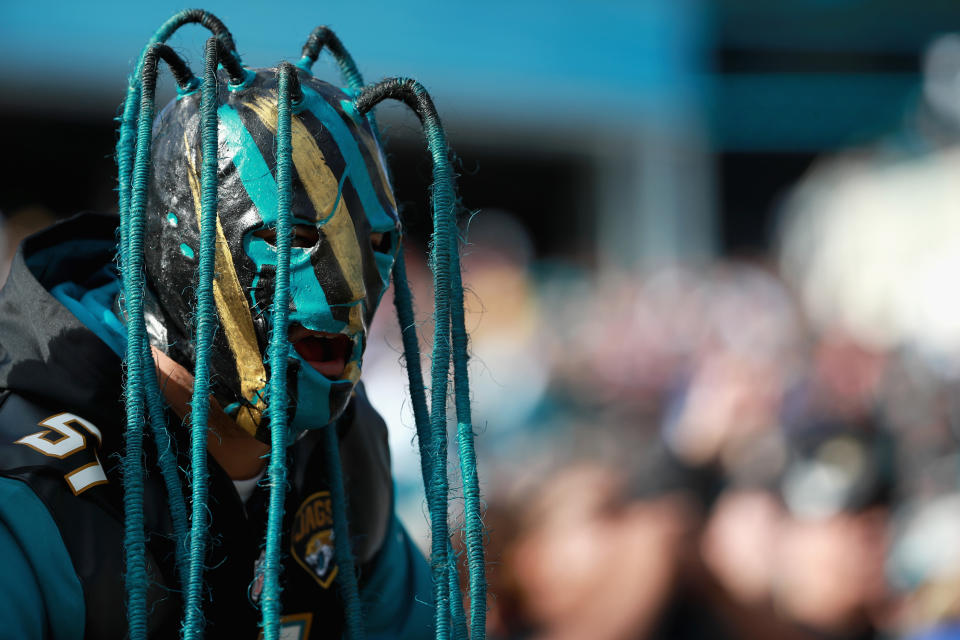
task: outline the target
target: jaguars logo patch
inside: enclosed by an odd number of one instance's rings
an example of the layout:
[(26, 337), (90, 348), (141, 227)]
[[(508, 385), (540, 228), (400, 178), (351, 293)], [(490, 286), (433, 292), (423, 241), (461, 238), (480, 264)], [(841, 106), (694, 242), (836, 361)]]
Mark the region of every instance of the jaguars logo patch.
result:
[(337, 575), (338, 569), (334, 557), (334, 536), (331, 497), (329, 491), (321, 491), (307, 497), (295, 513), (291, 538), (291, 554), (300, 566), (304, 569), (324, 588), (328, 588)]

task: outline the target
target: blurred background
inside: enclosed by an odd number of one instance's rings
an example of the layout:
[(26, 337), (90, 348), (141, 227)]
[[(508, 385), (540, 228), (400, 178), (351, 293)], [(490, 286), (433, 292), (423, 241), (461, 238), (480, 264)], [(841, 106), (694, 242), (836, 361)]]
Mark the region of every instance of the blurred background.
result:
[[(464, 265), (473, 355), (471, 370), (488, 536), (491, 637), (553, 639), (960, 638), (960, 296), (955, 292), (960, 260), (960, 5), (950, 0), (680, 0), (445, 3), (423, 0), (400, 3), (217, 2), (204, 3), (230, 26), (246, 64), (263, 67), (294, 59), (311, 28), (325, 22), (341, 36), (369, 81), (393, 74), (419, 78), (434, 95), (456, 154), (464, 214)], [(115, 210), (113, 151), (116, 115), (133, 62), (147, 37), (179, 4), (33, 3), (8, 0), (0, 5), (0, 120), (5, 154), (0, 180), (1, 252), (8, 258), (23, 235), (82, 209)], [(390, 425), (399, 510), (409, 529), (426, 545), (427, 525), (396, 321), (386, 301), (364, 363), (367, 391)], [(429, 341), (432, 298), (425, 260), (430, 164), (416, 119), (396, 106), (377, 110), (407, 228), (407, 255), (424, 341)], [(186, 28), (171, 42), (197, 68), (205, 33)], [(316, 73), (335, 82), (335, 67), (323, 56)]]

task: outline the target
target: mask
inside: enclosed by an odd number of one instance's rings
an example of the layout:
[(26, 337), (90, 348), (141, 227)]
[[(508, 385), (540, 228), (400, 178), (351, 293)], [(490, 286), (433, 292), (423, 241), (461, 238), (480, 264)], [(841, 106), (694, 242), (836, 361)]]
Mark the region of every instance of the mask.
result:
[[(291, 308), (287, 370), (290, 432), (322, 427), (341, 416), (359, 379), (368, 326), (387, 286), (400, 239), (398, 217), (382, 154), (367, 119), (354, 111), (351, 94), (299, 72), (304, 98), (292, 117), (294, 235), (291, 251)], [(271, 327), (269, 308), (274, 295), (277, 258), (275, 245), (277, 88), (274, 69), (258, 71), (239, 87), (221, 81), (218, 114), (218, 210), (214, 295), (220, 323), (211, 356), (211, 382), (214, 398), (242, 428), (259, 439), (270, 442), (264, 395), (270, 372), (266, 355)], [(153, 126), (152, 171), (147, 207), (145, 260), (147, 282), (155, 299), (146, 312), (152, 342), (179, 363), (192, 370), (195, 356), (191, 342), (194, 274), (199, 251), (200, 180), (201, 157), (199, 91), (179, 96), (160, 113)]]

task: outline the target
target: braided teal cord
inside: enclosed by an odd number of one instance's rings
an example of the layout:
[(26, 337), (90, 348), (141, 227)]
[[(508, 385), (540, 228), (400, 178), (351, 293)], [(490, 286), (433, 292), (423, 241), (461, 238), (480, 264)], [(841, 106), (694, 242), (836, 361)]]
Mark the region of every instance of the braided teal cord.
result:
[(217, 17), (205, 11), (196, 9), (188, 9), (175, 13), (156, 30), (141, 53), (134, 71), (130, 78), (126, 97), (124, 103), (117, 148), (119, 204), (119, 211), (121, 215), (121, 226), (125, 224), (123, 216), (128, 212), (130, 196), (130, 181), (136, 142), (134, 134), (138, 117), (138, 110), (140, 102), (140, 78), (146, 53), (153, 44), (166, 42), (180, 27), (190, 23), (198, 23), (217, 34), (230, 51), (235, 49), (232, 37)]
[[(445, 298), (453, 343), (455, 396), (458, 425), (458, 441), (464, 485), (465, 511), (471, 605), (471, 637), (477, 639), (485, 638), (486, 598), (479, 493), (470, 412), (469, 385), (467, 373), (467, 335), (465, 330), (462, 285), (459, 260), (458, 234), (455, 219), (455, 191), (453, 171), (449, 161), (446, 137), (431, 100), (422, 85), (412, 80), (407, 80), (422, 107), (418, 110), (433, 161), (433, 191), (434, 213), (433, 263), (436, 296)], [(446, 257), (449, 287), (441, 288), (436, 276), (443, 266), (440, 262)], [(451, 614), (455, 619), (463, 616), (462, 602), (452, 603)], [(456, 579), (456, 563), (453, 557), (450, 562), (452, 581)], [(439, 332), (441, 303), (437, 303), (437, 332)], [(440, 252), (438, 244), (447, 242), (446, 256)], [(437, 372), (435, 367), (433, 380), (435, 385)]]
[[(346, 496), (343, 483), (339, 452), (339, 443), (334, 425), (328, 425), (327, 461), (331, 476), (331, 483), (336, 559), (340, 568), (338, 580), (346, 605), (346, 618), (348, 638), (358, 640), (365, 636), (353, 555), (350, 545), (346, 505)], [(325, 32), (325, 40), (332, 40), (335, 46), (329, 47), (348, 86), (355, 91), (360, 91), (365, 83), (354, 60), (333, 32), (326, 27), (319, 27), (311, 34), (311, 38)], [(315, 56), (304, 55), (296, 65), (309, 72), (319, 52), (319, 47)], [(368, 117), (375, 140), (379, 141), (379, 133), (372, 112)], [(416, 368), (422, 399), (423, 395), (423, 385), (418, 350)], [(422, 401), (423, 416), (426, 411), (425, 397)], [(412, 325), (412, 306), (408, 306)], [(412, 340), (416, 343), (415, 332)], [(404, 338), (405, 346), (407, 339), (405, 334)], [(407, 282), (404, 274), (403, 283)], [(418, 419), (418, 428), (421, 423)]]
[[(432, 525), (434, 582), (437, 595), (437, 638), (445, 638), (448, 631), (445, 623), (447, 612), (456, 619), (457, 615), (443, 595), (451, 593), (446, 585), (447, 571), (456, 574), (455, 563), (446, 568), (445, 548), (437, 540), (440, 532), (448, 545), (446, 518), (447, 481), (446, 476), (446, 416), (445, 407), (451, 336), (456, 342), (455, 376), (457, 385), (458, 422), (464, 425), (458, 432), (460, 442), (461, 470), (464, 474), (465, 496), (468, 501), (468, 554), (471, 578), (472, 610), (471, 628), (482, 637), (485, 631), (485, 587), (482, 553), (482, 523), (479, 518), (479, 495), (469, 413), (469, 391), (466, 373), (467, 354), (466, 334), (463, 329), (462, 300), (454, 206), (455, 194), (452, 168), (449, 163), (446, 139), (430, 97), (420, 84), (411, 79), (391, 78), (365, 89), (354, 102), (361, 113), (367, 113), (385, 97), (401, 100), (416, 112), (423, 126), (433, 161), (433, 199), (434, 232), (431, 249), (431, 266), (434, 276), (436, 326), (431, 377), (431, 435), (428, 445), (432, 460), (427, 491)], [(457, 313), (454, 323), (455, 330), (451, 330), (451, 316)], [(401, 293), (400, 307), (406, 304)], [(472, 597), (480, 597), (479, 607)]]
[(412, 406), (421, 453), (421, 469), (424, 479), (431, 476), (431, 457), (429, 451), (430, 432), (429, 427), (429, 413), (427, 405), (414, 312), (412, 296), (406, 274), (404, 254), (401, 248), (393, 265), (394, 303), (400, 327)]
[[(452, 170), (446, 160), (446, 140), (430, 98), (417, 82), (406, 79), (389, 79), (364, 91), (355, 102), (360, 113), (368, 113), (379, 100), (388, 97), (399, 99), (413, 107), (424, 126), (429, 149), (433, 158), (434, 182), (432, 196), (434, 230), (431, 245), (431, 264), (435, 296), (435, 326), (431, 373), (430, 436), (426, 443), (421, 437), (421, 450), (429, 460), (429, 464), (420, 463), (430, 472), (424, 481), (431, 524), (431, 564), (434, 586), (436, 639), (449, 640), (451, 616), (449, 552), (447, 454), (446, 405), (450, 362), (449, 267), (450, 235), (456, 231), (452, 221), (454, 201), (452, 185)], [(416, 392), (417, 384), (412, 384), (412, 392)], [(407, 352), (409, 367), (411, 353)]]
[[(450, 353), (449, 318), (450, 237), (455, 231), (452, 221), (455, 198), (452, 186), (452, 170), (447, 160), (447, 146), (444, 134), (435, 112), (423, 114), (424, 129), (433, 162), (432, 204), (434, 223), (431, 252), (431, 266), (433, 271), (435, 296), (435, 327), (431, 375), (431, 433), (430, 446), (433, 456), (433, 465), (431, 481), (427, 494), (431, 517), (432, 541), (431, 561), (434, 568), (436, 611), (436, 636), (438, 640), (444, 640), (449, 637), (450, 610), (448, 564), (449, 533), (447, 521), (448, 498), (446, 408)], [(413, 90), (419, 97), (425, 93), (419, 83), (414, 83)]]
[[(142, 390), (146, 397), (150, 426), (158, 451), (158, 461), (168, 497), (175, 542), (175, 554), (179, 577), (182, 581), (186, 574), (186, 560), (184, 543), (187, 527), (186, 509), (179, 477), (176, 456), (172, 449), (170, 436), (166, 428), (166, 416), (146, 333), (141, 298), (140, 311), (136, 314), (131, 313), (127, 304), (128, 332), (128, 354), (126, 361), (128, 365), (128, 395)], [(129, 227), (131, 215), (130, 208), (130, 171), (126, 174), (127, 188), (126, 194), (121, 185), (120, 216), (120, 270), (124, 294), (123, 299), (126, 306), (127, 290), (131, 287), (142, 296), (144, 285), (142, 279), (142, 255), (138, 256), (140, 266), (134, 272), (130, 271)], [(149, 95), (142, 93), (138, 86), (134, 94), (142, 97), (144, 103), (149, 103), (148, 123), (152, 126), (159, 43), (153, 43), (144, 50), (144, 57), (149, 50), (151, 62), (147, 69)], [(142, 234), (144, 199), (142, 195), (133, 215), (138, 223)], [(144, 193), (149, 175), (149, 151), (146, 157), (148, 168), (144, 178), (136, 185), (136, 189)], [(136, 352), (141, 360), (135, 364), (133, 376), (129, 374), (129, 365), (134, 362), (128, 355)], [(125, 132), (131, 141), (140, 142), (140, 136), (132, 137), (128, 129), (121, 127), (121, 137)], [(133, 110), (138, 118), (142, 110), (138, 102), (138, 108)], [(132, 157), (128, 153), (126, 161), (128, 168), (132, 162)], [(118, 162), (124, 156), (118, 150)], [(137, 379), (141, 381), (130, 386), (130, 382)], [(138, 72), (143, 75), (142, 61)], [(151, 133), (148, 127), (146, 136), (150, 139)], [(137, 325), (132, 333), (131, 325)], [(133, 252), (140, 254), (139, 247)]]
[(131, 212), (126, 229), (127, 244), (123, 249), (126, 280), (126, 302), (130, 320), (127, 324), (126, 445), (123, 462), (124, 492), (124, 541), (129, 635), (134, 640), (144, 640), (147, 633), (147, 606), (146, 597), (148, 584), (143, 506), (143, 429), (144, 423), (143, 382), (145, 362), (142, 358), (141, 345), (145, 339), (145, 324), (143, 320), (143, 215), (150, 169), (150, 149), (152, 141), (153, 97), (155, 88), (157, 59), (155, 47), (150, 47), (145, 58), (146, 72), (143, 76), (135, 160), (132, 175)]
[(454, 353), (454, 372), (455, 402), (458, 426), (458, 446), (464, 497), (465, 540), (467, 551), (469, 584), (471, 608), (471, 638), (479, 640), (485, 637), (486, 610), (486, 589), (482, 512), (469, 393), (468, 365), (468, 337), (465, 327), (463, 290), (459, 256), (459, 238), (455, 233), (451, 239), (450, 262), (451, 284), (450, 299), (452, 324), (451, 329)]
[(466, 640), (469, 638), (467, 627), (462, 594), (460, 589), (459, 576), (456, 564), (457, 560), (456, 554), (454, 553), (451, 545), (448, 550), (450, 560), (448, 574), (449, 574), (450, 606), (450, 615), (453, 626), (454, 638), (457, 640)]
[(485, 637), (486, 611), (486, 592), (485, 565), (483, 543), (483, 527), (477, 468), (477, 461), (474, 444), (474, 436), (470, 423), (458, 422), (458, 444), (464, 495), (465, 540), (467, 549), (471, 623), (471, 638), (478, 639)]
[(191, 443), (191, 528), (189, 538), (190, 561), (185, 596), (185, 615), (182, 632), (185, 640), (192, 640), (202, 637), (204, 624), (201, 600), (207, 537), (207, 506), (208, 484), (206, 447), (209, 410), (209, 361), (217, 319), (213, 293), (213, 279), (215, 275), (215, 251), (217, 204), (217, 177), (218, 90), (216, 74), (219, 56), (216, 37), (210, 37), (205, 48), (205, 64), (200, 104), (200, 120), (202, 151), (200, 244), (196, 286), (197, 294), (194, 386), (190, 413)]
[(364, 84), (363, 79), (354, 60), (335, 33), (328, 26), (322, 25), (315, 28), (311, 33), (303, 49), (302, 58), (298, 61), (297, 66), (307, 71), (311, 71), (313, 66), (322, 50), (326, 48), (330, 50), (343, 76), (349, 87), (355, 90), (360, 90)]
[(165, 404), (158, 382), (155, 364), (148, 340), (144, 339), (142, 347), (144, 362), (144, 391), (146, 395), (151, 433), (154, 439), (158, 455), (158, 461), (167, 496), (173, 528), (175, 547), (175, 557), (179, 578), (184, 584), (188, 571), (188, 559), (186, 543), (188, 532), (188, 521), (186, 503), (183, 492), (178, 467), (176, 446), (167, 429)]
[(350, 88), (358, 91), (364, 86), (364, 82), (356, 64), (351, 55), (343, 48), (343, 55), (335, 55), (334, 57), (342, 75)]
[[(417, 430), (420, 453), (421, 471), (426, 483), (432, 476), (432, 462), (433, 458), (430, 447), (430, 436), (429, 417), (420, 358), (419, 342), (417, 337), (412, 295), (406, 273), (404, 255), (401, 249), (393, 266), (394, 302), (400, 326), (412, 405)], [(459, 640), (467, 637), (467, 632), (453, 550), (448, 545), (448, 553), (452, 561), (449, 580), (451, 615), (455, 638)]]
[[(318, 26), (311, 33), (303, 49), (303, 54), (296, 66), (304, 70), (312, 73), (312, 68), (323, 48), (329, 49), (340, 70), (341, 75), (348, 87), (356, 92), (362, 91), (364, 84), (364, 80), (353, 58), (333, 31), (328, 26)], [(373, 111), (366, 115), (374, 137), (379, 143), (380, 135)]]
[[(434, 228), (432, 260), (435, 277), (435, 295), (446, 304), (437, 303), (435, 337), (440, 335), (442, 318), (441, 309), (446, 308), (453, 343), (455, 392), (458, 423), (470, 423), (469, 388), (466, 373), (466, 336), (463, 313), (463, 298), (455, 218), (455, 192), (453, 171), (449, 161), (446, 137), (435, 110), (424, 88), (414, 81), (408, 80), (408, 84), (421, 105), (429, 105), (418, 110), (433, 161), (433, 178)], [(483, 576), (482, 544), (479, 548), (480, 564), (476, 563), (475, 544), (471, 544), (470, 528), (471, 520), (471, 503), (479, 504), (475, 456), (465, 455), (461, 445), (461, 468), (465, 459), (473, 461), (472, 484), (469, 477), (464, 476), (464, 490), (466, 503), (467, 541), (470, 572), (471, 610), (471, 638), (485, 637), (485, 582)], [(449, 563), (451, 600), (450, 611), (458, 636), (466, 637), (465, 630), (457, 629), (464, 617), (457, 576), (456, 559), (451, 552)], [(443, 274), (445, 265), (448, 288), (444, 288), (437, 274)], [(434, 360), (433, 383), (437, 382), (437, 364)], [(458, 433), (460, 445), (464, 440), (462, 424)], [(436, 406), (438, 396), (435, 392), (431, 405)], [(447, 252), (440, 251), (440, 244), (447, 244)]]
[(177, 12), (167, 20), (155, 31), (142, 51), (134, 71), (130, 78), (123, 108), (117, 146), (119, 209), (121, 220), (121, 254), (124, 250), (125, 224), (130, 202), (131, 176), (136, 145), (135, 131), (137, 126), (140, 100), (140, 80), (145, 56), (152, 45), (166, 42), (178, 29), (187, 24), (199, 23), (220, 38), (227, 49), (239, 60), (231, 34), (215, 15), (199, 9), (188, 9)]
[[(118, 181), (118, 188), (119, 198), (118, 207), (120, 218), (120, 255), (123, 256), (126, 252), (129, 234), (127, 215), (129, 211), (130, 192), (131, 186), (130, 181), (136, 142), (134, 132), (139, 113), (140, 92), (138, 71), (131, 79), (131, 83), (127, 91), (120, 123), (117, 147)], [(125, 268), (125, 261), (121, 258), (121, 274)]]
[(262, 599), (262, 626), (265, 640), (275, 640), (279, 637), (282, 609), (279, 578), (281, 567), (280, 544), (286, 487), (287, 409), (287, 395), (286, 378), (289, 347), (288, 334), (290, 293), (290, 257), (292, 226), (291, 204), (293, 195), (292, 191), (291, 92), (290, 84), (298, 82), (289, 63), (284, 63), (277, 70), (278, 105), (276, 147), (277, 167), (276, 171), (277, 191), (276, 250), (277, 254), (276, 283), (272, 307), (272, 328), (269, 346), (270, 377), (269, 382), (269, 417), (271, 437), (271, 449), (269, 467), (270, 490), (264, 562), (264, 583)]
[[(192, 22), (197, 22), (212, 30), (221, 32), (220, 36), (229, 47), (234, 48), (232, 38), (215, 16), (200, 10), (185, 10), (177, 13), (165, 22), (153, 35), (141, 54), (134, 72), (131, 77), (124, 102), (119, 131), (117, 150), (120, 227), (120, 269), (126, 305), (128, 284), (134, 282), (128, 273), (129, 253), (128, 247), (133, 164), (139, 137), (133, 134), (137, 130), (141, 105), (141, 79), (145, 56), (156, 44), (165, 42), (179, 27)], [(139, 371), (143, 376), (143, 390), (146, 395), (150, 426), (158, 451), (158, 461), (168, 497), (175, 539), (176, 558), (180, 579), (186, 580), (186, 541), (187, 523), (186, 508), (175, 455), (166, 425), (165, 412), (145, 331), (128, 338), (127, 369), (135, 361), (129, 356), (138, 348), (140, 355)], [(130, 313), (127, 305), (128, 319), (137, 317)], [(153, 97), (149, 101), (153, 109)], [(135, 391), (141, 385), (133, 385)], [(152, 135), (147, 127), (148, 138)]]
[(326, 436), (325, 457), (330, 485), (334, 534), (334, 547), (338, 570), (337, 582), (345, 603), (345, 618), (347, 630), (347, 639), (352, 640), (361, 640), (366, 636), (363, 623), (361, 603), (347, 517), (347, 504), (336, 423), (325, 426)]

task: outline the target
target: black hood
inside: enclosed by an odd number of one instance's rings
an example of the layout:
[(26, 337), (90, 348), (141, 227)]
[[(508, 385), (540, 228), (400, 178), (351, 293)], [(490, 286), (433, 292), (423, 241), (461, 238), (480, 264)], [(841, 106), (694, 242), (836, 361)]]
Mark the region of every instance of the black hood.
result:
[(0, 293), (0, 386), (41, 404), (87, 417), (98, 424), (117, 424), (123, 420), (121, 360), (114, 351), (85, 326), (49, 292), (52, 287), (66, 280), (84, 284), (113, 261), (116, 251), (116, 233), (119, 219), (114, 215), (82, 213), (27, 238), (20, 246), (13, 260), (8, 278)]

